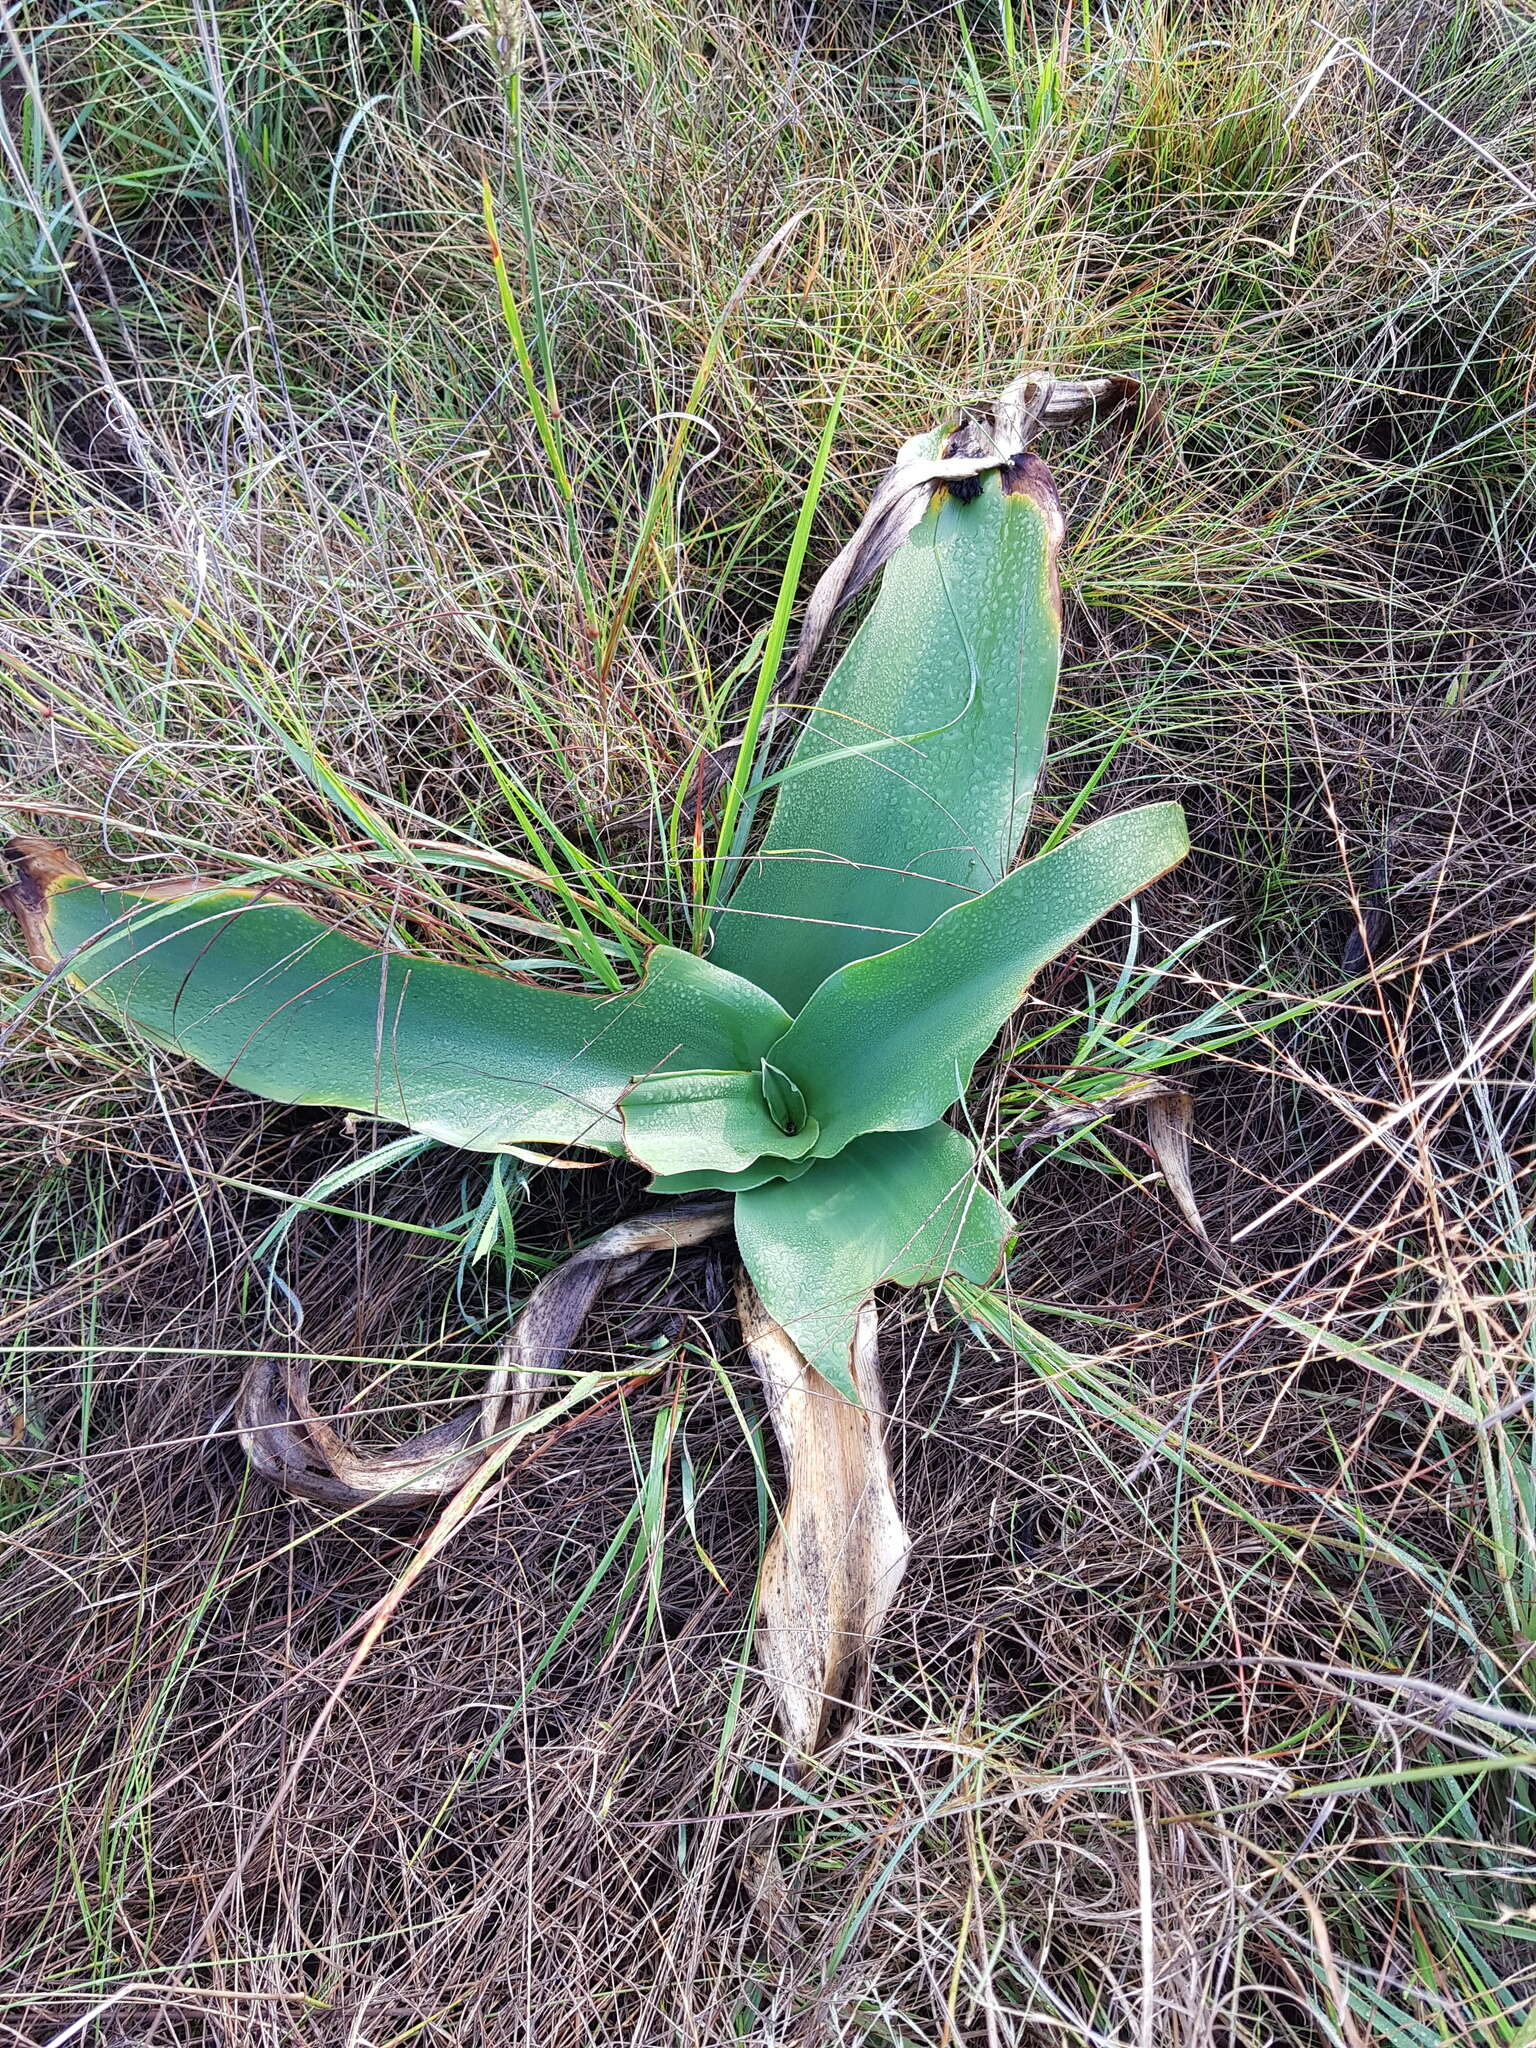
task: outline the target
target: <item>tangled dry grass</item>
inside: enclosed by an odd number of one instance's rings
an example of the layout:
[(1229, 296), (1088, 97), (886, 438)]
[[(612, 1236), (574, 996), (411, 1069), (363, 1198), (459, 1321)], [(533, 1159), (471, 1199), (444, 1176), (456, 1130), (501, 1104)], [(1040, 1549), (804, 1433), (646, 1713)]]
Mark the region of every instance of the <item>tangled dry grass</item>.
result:
[[(231, 1447), (231, 1394), (254, 1350), (303, 1348), (332, 1399), (382, 1432), (473, 1387), (534, 1274), (638, 1201), (629, 1169), (523, 1177), (440, 1152), (367, 1168), (386, 1131), (233, 1098), (38, 986), (5, 934), (5, 1236), (0, 2030), (24, 2044), (894, 2044), (1529, 2044), (1536, 1842), (1530, 1136), (1532, 25), (1492, 0), (1372, 8), (746, 9), (700, 0), (534, 15), (147, 0), (8, 14), (10, 136), (2, 390), (5, 819), (140, 872), (205, 865), (325, 882), (474, 959), (523, 947), (511, 885), (432, 866), (424, 839), (507, 849), (535, 830), (607, 859), (636, 902), (689, 893), (692, 753), (728, 739), (828, 405), (842, 403), (812, 554), (825, 560), (902, 434), (1028, 362), (1141, 374), (1157, 401), (1138, 430), (1052, 450), (1069, 503), (1069, 662), (1044, 812), (1056, 818), (1103, 766), (1116, 797), (1183, 796), (1197, 855), (1035, 992), (972, 1113), (1029, 1219), (1004, 1291), (884, 1309), (899, 1488), (915, 1549), (866, 1725), (810, 1778), (789, 1773), (750, 1669), (751, 1597), (777, 1475), (706, 1259), (616, 1298), (579, 1364), (613, 1372), (609, 1394), (535, 1443), (409, 1595), (344, 1688), (348, 1658), (430, 1526), (335, 1517), (273, 1497)], [(1051, 1109), (1148, 1072), (1192, 1087), (1202, 1246), (1161, 1185), (1134, 1114), (1042, 1141)], [(484, 174), (538, 378), (555, 371), (570, 503), (553, 483), (485, 254)]]

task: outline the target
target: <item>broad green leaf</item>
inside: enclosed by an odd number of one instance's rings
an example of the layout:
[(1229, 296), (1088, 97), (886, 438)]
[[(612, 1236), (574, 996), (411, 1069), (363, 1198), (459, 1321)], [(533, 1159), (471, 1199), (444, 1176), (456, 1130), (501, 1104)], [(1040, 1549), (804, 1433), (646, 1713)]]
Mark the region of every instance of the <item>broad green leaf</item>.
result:
[(1181, 859), (1189, 845), (1182, 807), (1165, 802), (1103, 819), (1019, 869), (992, 890), (945, 913), (918, 940), (839, 970), (819, 988), (769, 1056), (795, 1078), (821, 1128), (815, 1151), (829, 1158), (866, 1131), (918, 1129), (932, 1122), (963, 1095), (975, 1064), (1017, 1005), (1031, 977), (1109, 910)]
[(837, 968), (920, 934), (942, 913), (1006, 875), (1027, 821), (1057, 675), (1060, 633), (1055, 564), (1062, 530), (1054, 483), (1043, 461), (1025, 455), (991, 478), (969, 506), (943, 490), (885, 571), (876, 601), (805, 725), (782, 782), (767, 835), (717, 919), (713, 960), (770, 990), (793, 1011)]
[(734, 1221), (740, 1254), (769, 1312), (782, 1325), (812, 1365), (850, 1400), (858, 1398), (851, 1376), (851, 1351), (858, 1308), (875, 1287), (889, 1280), (914, 1286), (953, 1274), (983, 1283), (996, 1275), (1014, 1219), (976, 1180), (973, 1147), (964, 1136), (941, 1123), (920, 1131), (874, 1134), (850, 1145), (835, 1159), (819, 1159), (798, 1180), (772, 1182), (737, 1196)]
[(790, 1134), (770, 1116), (759, 1072), (669, 1072), (636, 1081), (619, 1100), (628, 1156), (658, 1175), (672, 1175), (705, 1171), (731, 1174), (746, 1171), (765, 1155), (794, 1160), (812, 1150), (819, 1127), (807, 1118)]
[(7, 893), (39, 965), (58, 966), (88, 998), (244, 1090), (282, 1102), (331, 1105), (373, 1114), (456, 1146), (488, 1151), (527, 1141), (623, 1149), (617, 1099), (635, 1077), (673, 1068), (755, 1068), (789, 1019), (771, 998), (733, 975), (668, 946), (653, 949), (644, 982), (615, 996), (595, 997), (372, 947), (331, 929), (307, 910), (252, 889), (176, 884), (129, 891), (94, 884), (41, 842), (24, 841), (13, 850), (23, 874)]

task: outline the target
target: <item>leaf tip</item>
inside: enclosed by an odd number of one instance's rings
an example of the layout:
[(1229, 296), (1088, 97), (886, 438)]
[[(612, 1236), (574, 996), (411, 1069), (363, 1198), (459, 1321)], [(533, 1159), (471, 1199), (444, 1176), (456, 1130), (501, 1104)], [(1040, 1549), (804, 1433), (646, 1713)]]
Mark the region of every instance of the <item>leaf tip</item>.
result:
[(1052, 469), (1042, 457), (1030, 451), (1023, 451), (1012, 458), (1000, 471), (1005, 495), (1030, 498), (1058, 527), (1062, 521), (1060, 499)]
[(89, 880), (56, 844), (40, 836), (19, 835), (9, 840), (3, 848), (4, 856), (16, 871), (9, 886), (0, 890), (0, 905), (18, 919), (30, 959), (41, 969), (56, 967), (59, 956), (50, 939), (48, 916), (50, 897), (61, 885)]

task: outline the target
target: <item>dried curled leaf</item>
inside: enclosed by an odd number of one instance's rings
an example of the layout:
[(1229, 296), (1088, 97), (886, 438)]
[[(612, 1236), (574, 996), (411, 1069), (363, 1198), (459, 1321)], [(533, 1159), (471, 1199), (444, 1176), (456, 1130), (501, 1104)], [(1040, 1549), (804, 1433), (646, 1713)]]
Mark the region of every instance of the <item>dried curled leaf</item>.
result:
[(362, 1452), (311, 1407), (306, 1361), (258, 1357), (242, 1388), (236, 1413), (241, 1442), (254, 1469), (287, 1491), (332, 1507), (386, 1514), (410, 1510), (452, 1494), (482, 1467), (498, 1440), (531, 1417), (600, 1295), (656, 1254), (673, 1253), (729, 1230), (730, 1205), (712, 1203), (676, 1206), (620, 1223), (574, 1254), (539, 1283), (516, 1321), (481, 1397), (456, 1416), (385, 1450)]
[(1122, 1109), (1137, 1104), (1146, 1108), (1148, 1145), (1178, 1208), (1194, 1233), (1208, 1246), (1211, 1241), (1197, 1203), (1189, 1170), (1190, 1139), (1194, 1120), (1194, 1097), (1188, 1089), (1154, 1075), (1126, 1081), (1091, 1100), (1065, 1104), (1021, 1134), (1021, 1142), (1040, 1143), (1110, 1118)]
[(1193, 1099), (1189, 1091), (1170, 1087), (1146, 1101), (1148, 1142), (1171, 1195), (1192, 1231), (1203, 1243), (1211, 1242), (1199, 1209), (1189, 1171), (1190, 1143), (1194, 1112)]

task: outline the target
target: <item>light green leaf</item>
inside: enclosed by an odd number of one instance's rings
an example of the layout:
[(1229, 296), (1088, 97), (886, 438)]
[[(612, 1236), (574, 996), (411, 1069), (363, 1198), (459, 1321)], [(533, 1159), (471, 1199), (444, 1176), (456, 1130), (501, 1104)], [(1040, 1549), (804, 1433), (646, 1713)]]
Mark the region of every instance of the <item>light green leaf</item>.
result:
[(770, 1056), (798, 1081), (821, 1131), (815, 1151), (829, 1157), (868, 1131), (920, 1129), (962, 1097), (976, 1062), (1015, 1008), (1032, 976), (1110, 909), (1180, 860), (1189, 847), (1183, 812), (1177, 804), (1158, 804), (1122, 813), (1089, 826), (1052, 852), (1027, 863), (988, 893), (947, 911), (924, 935), (899, 948), (843, 968), (820, 986)]
[(739, 1173), (750, 1168), (765, 1155), (795, 1159), (812, 1150), (819, 1127), (807, 1118), (790, 1134), (770, 1116), (759, 1072), (669, 1072), (636, 1081), (619, 1100), (626, 1150), (632, 1159), (659, 1175), (707, 1172)]
[(733, 975), (671, 947), (656, 947), (640, 986), (604, 998), (544, 987), (469, 968), (377, 949), (331, 929), (308, 911), (256, 890), (182, 883), (129, 891), (93, 884), (42, 842), (25, 840), (12, 850), (22, 875), (6, 894), (40, 966), (63, 966), (71, 982), (94, 1002), (242, 1089), (282, 1102), (331, 1105), (372, 1114), (457, 1146), (488, 1152), (525, 1141), (623, 1149), (617, 1099), (638, 1074), (707, 1067), (753, 1070), (789, 1018), (770, 997)]
[(1042, 756), (1058, 666), (1060, 633), (1055, 564), (1062, 530), (1054, 483), (1040, 458), (1024, 455), (987, 481), (975, 502), (964, 506), (943, 490), (887, 568), (870, 614), (825, 687), (794, 751), (765, 839), (716, 922), (714, 961), (768, 988), (793, 1011), (835, 969), (922, 933), (940, 914), (1006, 875), (1024, 830)]
[(914, 1286), (953, 1274), (984, 1283), (996, 1274), (1014, 1219), (976, 1180), (974, 1148), (964, 1136), (941, 1123), (920, 1131), (875, 1134), (851, 1144), (834, 1159), (817, 1160), (797, 1181), (774, 1181), (737, 1196), (734, 1221), (740, 1254), (766, 1306), (814, 1367), (849, 1399), (858, 1399), (851, 1373), (851, 1351), (858, 1308), (877, 1285), (889, 1280)]
[(764, 1156), (752, 1166), (739, 1172), (704, 1170), (655, 1176), (651, 1184), (651, 1193), (667, 1196), (683, 1196), (706, 1192), (736, 1193), (755, 1188), (773, 1180), (792, 1180), (804, 1174), (815, 1163), (814, 1156), (809, 1153), (795, 1160)]

